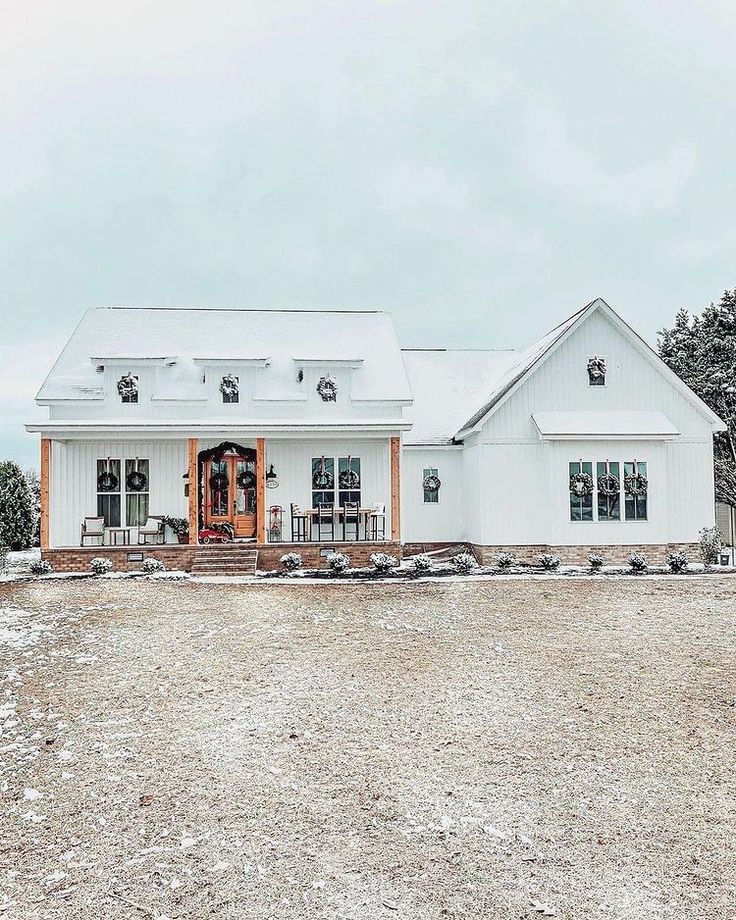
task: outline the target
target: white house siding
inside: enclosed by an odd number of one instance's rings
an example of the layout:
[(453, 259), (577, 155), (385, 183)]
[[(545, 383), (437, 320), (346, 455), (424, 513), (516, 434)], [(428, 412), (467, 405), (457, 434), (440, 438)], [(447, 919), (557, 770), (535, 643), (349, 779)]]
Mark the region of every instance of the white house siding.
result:
[(84, 517), (97, 515), (97, 460), (109, 458), (132, 459), (136, 457), (150, 460), (150, 500), (149, 509), (151, 514), (186, 517), (188, 505), (184, 492), (185, 481), (182, 477), (187, 471), (187, 440), (133, 441), (102, 441), (69, 440), (51, 442), (50, 498), (50, 546), (55, 547), (79, 545), (81, 523)]
[[(479, 453), (478, 516), (466, 515), (472, 541), (487, 545), (520, 544), (594, 545), (681, 542), (696, 541), (699, 529), (714, 523), (714, 500), (711, 427), (709, 422), (607, 318), (595, 312), (504, 401), (468, 444), (468, 450)], [(589, 460), (647, 461), (650, 489), (648, 522), (573, 522), (569, 520), (568, 463), (581, 458)], [(541, 440), (531, 416), (535, 411), (624, 410), (662, 411), (682, 434), (674, 440)], [(591, 355), (605, 355), (608, 367), (605, 387), (589, 387), (586, 362)], [(473, 475), (472, 462), (466, 464), (466, 473)], [(466, 501), (469, 512), (473, 502)]]
[[(459, 447), (445, 448), (405, 448), (403, 452), (401, 478), (402, 500), (402, 540), (407, 543), (456, 541), (463, 540), (463, 475), (462, 451)], [(442, 484), (440, 490), (437, 503), (424, 503), (423, 471), (426, 467), (436, 469)]]
[(290, 503), (296, 503), (303, 509), (312, 507), (311, 463), (313, 458), (322, 456), (339, 458), (350, 456), (361, 459), (361, 503), (366, 507), (379, 503), (386, 505), (386, 534), (389, 539), (391, 531), (390, 510), (390, 442), (388, 438), (368, 439), (358, 437), (353, 439), (329, 439), (309, 440), (266, 438), (266, 470), (272, 463), (279, 482), (278, 488), (266, 490), (266, 508), (276, 505), (283, 507), (284, 537), (290, 538)]

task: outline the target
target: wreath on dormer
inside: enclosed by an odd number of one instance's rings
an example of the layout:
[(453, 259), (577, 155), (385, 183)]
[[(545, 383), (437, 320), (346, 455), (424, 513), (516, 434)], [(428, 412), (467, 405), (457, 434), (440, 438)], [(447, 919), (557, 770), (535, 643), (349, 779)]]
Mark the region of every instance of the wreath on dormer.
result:
[(605, 378), (607, 368), (605, 357), (598, 355), (592, 357), (588, 359), (587, 368), (590, 381), (591, 380), (599, 380)]
[(138, 395), (138, 377), (129, 373), (120, 378), (117, 383), (117, 390), (120, 397), (125, 400), (131, 400)]
[(332, 401), (336, 401), (337, 395), (337, 382), (328, 374), (327, 374), (320, 378), (317, 384), (316, 391), (324, 402)]
[(239, 395), (239, 378), (231, 373), (222, 377), (219, 389), (222, 395), (230, 399)]

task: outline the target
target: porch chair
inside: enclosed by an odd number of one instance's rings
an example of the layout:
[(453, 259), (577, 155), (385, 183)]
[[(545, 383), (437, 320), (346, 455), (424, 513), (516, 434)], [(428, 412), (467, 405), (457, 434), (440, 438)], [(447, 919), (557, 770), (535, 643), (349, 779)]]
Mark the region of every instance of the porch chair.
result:
[(149, 517), (144, 525), (138, 528), (138, 545), (144, 545), (148, 543), (161, 544), (165, 542), (165, 530), (160, 519), (155, 517)]
[(359, 503), (354, 501), (345, 501), (343, 505), (343, 540), (348, 540), (348, 527), (354, 527), (355, 534), (354, 538), (357, 542), (360, 538), (360, 524)]
[(318, 525), (318, 541), (322, 540), (323, 527), (329, 528), (329, 541), (335, 541), (334, 512), (334, 507), (332, 503), (322, 503), (321, 501), (318, 505), (317, 527)]
[(290, 503), (291, 523), (291, 536), (292, 542), (307, 542), (307, 524), (308, 518), (305, 512), (301, 510), (300, 506), (295, 503)]
[(93, 542), (89, 545), (104, 545), (104, 536), (105, 534), (103, 517), (85, 517), (81, 525), (80, 544), (83, 547), (87, 545), (85, 541), (90, 540)]
[(379, 540), (379, 524), (380, 526), (380, 539), (385, 541), (386, 529), (386, 513), (385, 504), (380, 503), (376, 503), (371, 506), (370, 522), (371, 528), (371, 536), (373, 540)]

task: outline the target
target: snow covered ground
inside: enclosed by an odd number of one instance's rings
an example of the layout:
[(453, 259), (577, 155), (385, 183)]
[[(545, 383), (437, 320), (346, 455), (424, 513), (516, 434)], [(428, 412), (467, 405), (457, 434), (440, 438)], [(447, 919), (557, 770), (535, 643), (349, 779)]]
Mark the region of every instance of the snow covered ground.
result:
[(166, 918), (474, 918), (512, 920), (528, 916), (620, 920), (732, 917), (736, 883), (731, 847), (736, 825), (729, 734), (733, 730), (736, 585), (731, 577), (682, 579), (506, 579), (405, 584), (314, 584), (297, 591), (277, 584), (243, 586), (118, 579), (16, 582), (0, 585), (0, 770), (3, 883), (0, 887), (0, 917), (16, 920)]

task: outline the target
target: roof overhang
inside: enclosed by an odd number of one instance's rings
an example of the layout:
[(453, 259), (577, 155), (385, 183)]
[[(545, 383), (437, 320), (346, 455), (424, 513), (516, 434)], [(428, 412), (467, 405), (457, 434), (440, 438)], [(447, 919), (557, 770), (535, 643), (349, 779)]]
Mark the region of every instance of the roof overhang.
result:
[(678, 438), (681, 433), (672, 423), (664, 413), (656, 411), (549, 411), (533, 413), (532, 418), (542, 440), (665, 440)]
[(296, 364), (302, 366), (312, 366), (321, 367), (325, 366), (338, 367), (359, 368), (363, 363), (363, 358), (318, 357), (319, 356), (304, 357), (292, 356), (292, 361)]
[(30, 433), (39, 433), (45, 436), (62, 438), (99, 436), (132, 437), (144, 438), (151, 435), (175, 437), (199, 437), (218, 436), (222, 433), (247, 434), (256, 436), (293, 433), (336, 434), (386, 434), (410, 430), (412, 423), (401, 419), (333, 420), (308, 419), (299, 422), (269, 419), (244, 421), (220, 420), (215, 419), (195, 421), (189, 421), (184, 419), (155, 421), (145, 424), (127, 419), (108, 419), (104, 420), (64, 420), (27, 423), (24, 429)]

